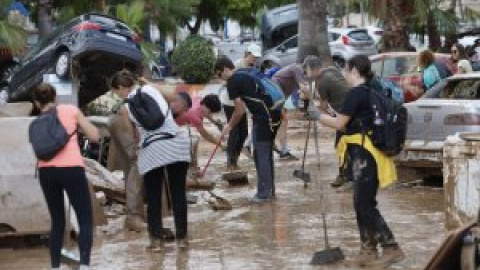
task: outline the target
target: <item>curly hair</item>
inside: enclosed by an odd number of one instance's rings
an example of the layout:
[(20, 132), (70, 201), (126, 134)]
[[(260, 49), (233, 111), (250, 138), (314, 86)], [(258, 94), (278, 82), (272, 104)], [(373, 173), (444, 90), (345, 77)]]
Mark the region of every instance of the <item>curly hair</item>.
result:
[(434, 63), (435, 57), (434, 59), (434, 54), (429, 50), (425, 50), (420, 52), (417, 59), (419, 67), (423, 69), (427, 67), (431, 64)]

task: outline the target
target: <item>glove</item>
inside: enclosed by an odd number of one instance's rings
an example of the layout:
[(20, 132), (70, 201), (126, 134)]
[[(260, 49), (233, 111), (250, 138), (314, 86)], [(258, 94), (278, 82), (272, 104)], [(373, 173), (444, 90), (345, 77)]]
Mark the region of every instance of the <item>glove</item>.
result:
[(313, 120), (316, 121), (320, 119), (320, 115), (321, 113), (318, 108), (311, 103), (307, 111), (309, 120)]

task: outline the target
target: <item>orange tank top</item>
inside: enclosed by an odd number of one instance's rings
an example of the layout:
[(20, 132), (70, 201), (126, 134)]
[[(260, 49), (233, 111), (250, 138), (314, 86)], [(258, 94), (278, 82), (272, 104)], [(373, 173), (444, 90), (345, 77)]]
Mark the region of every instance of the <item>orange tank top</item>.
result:
[[(85, 167), (85, 163), (81, 154), (80, 149), (78, 142), (78, 137), (76, 132), (70, 139), (65, 146), (54, 158), (49, 161), (38, 161), (38, 167)], [(57, 114), (61, 123), (62, 123), (66, 130), (69, 134), (73, 133), (77, 128), (78, 124), (77, 117), (79, 110), (78, 108), (72, 105), (57, 105)]]

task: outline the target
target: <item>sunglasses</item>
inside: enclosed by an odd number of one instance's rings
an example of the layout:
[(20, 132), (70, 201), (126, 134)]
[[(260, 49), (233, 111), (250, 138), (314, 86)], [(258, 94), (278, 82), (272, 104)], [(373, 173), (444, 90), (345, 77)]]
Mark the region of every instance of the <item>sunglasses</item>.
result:
[(452, 50), (451, 53), (458, 53), (458, 50)]

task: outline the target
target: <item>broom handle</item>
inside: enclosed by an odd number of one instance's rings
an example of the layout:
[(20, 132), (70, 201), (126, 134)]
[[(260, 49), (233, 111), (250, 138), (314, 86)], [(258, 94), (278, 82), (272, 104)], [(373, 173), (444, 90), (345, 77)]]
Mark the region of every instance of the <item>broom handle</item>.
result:
[(308, 144), (309, 140), (311, 125), (312, 120), (309, 120), (307, 129), (307, 133), (304, 148), (304, 150), (302, 164), (302, 171), (304, 171), (305, 167), (305, 163), (307, 151)]
[(325, 245), (325, 249), (330, 249), (330, 247), (328, 237), (327, 227), (325, 213), (323, 210), (322, 215), (322, 217), (324, 233)]
[(223, 132), (219, 140), (219, 141), (216, 145), (207, 162), (202, 172), (202, 176), (203, 178), (205, 174), (207, 169), (209, 166), (217, 150), (221, 144), (221, 143), (223, 139), (224, 135)]

